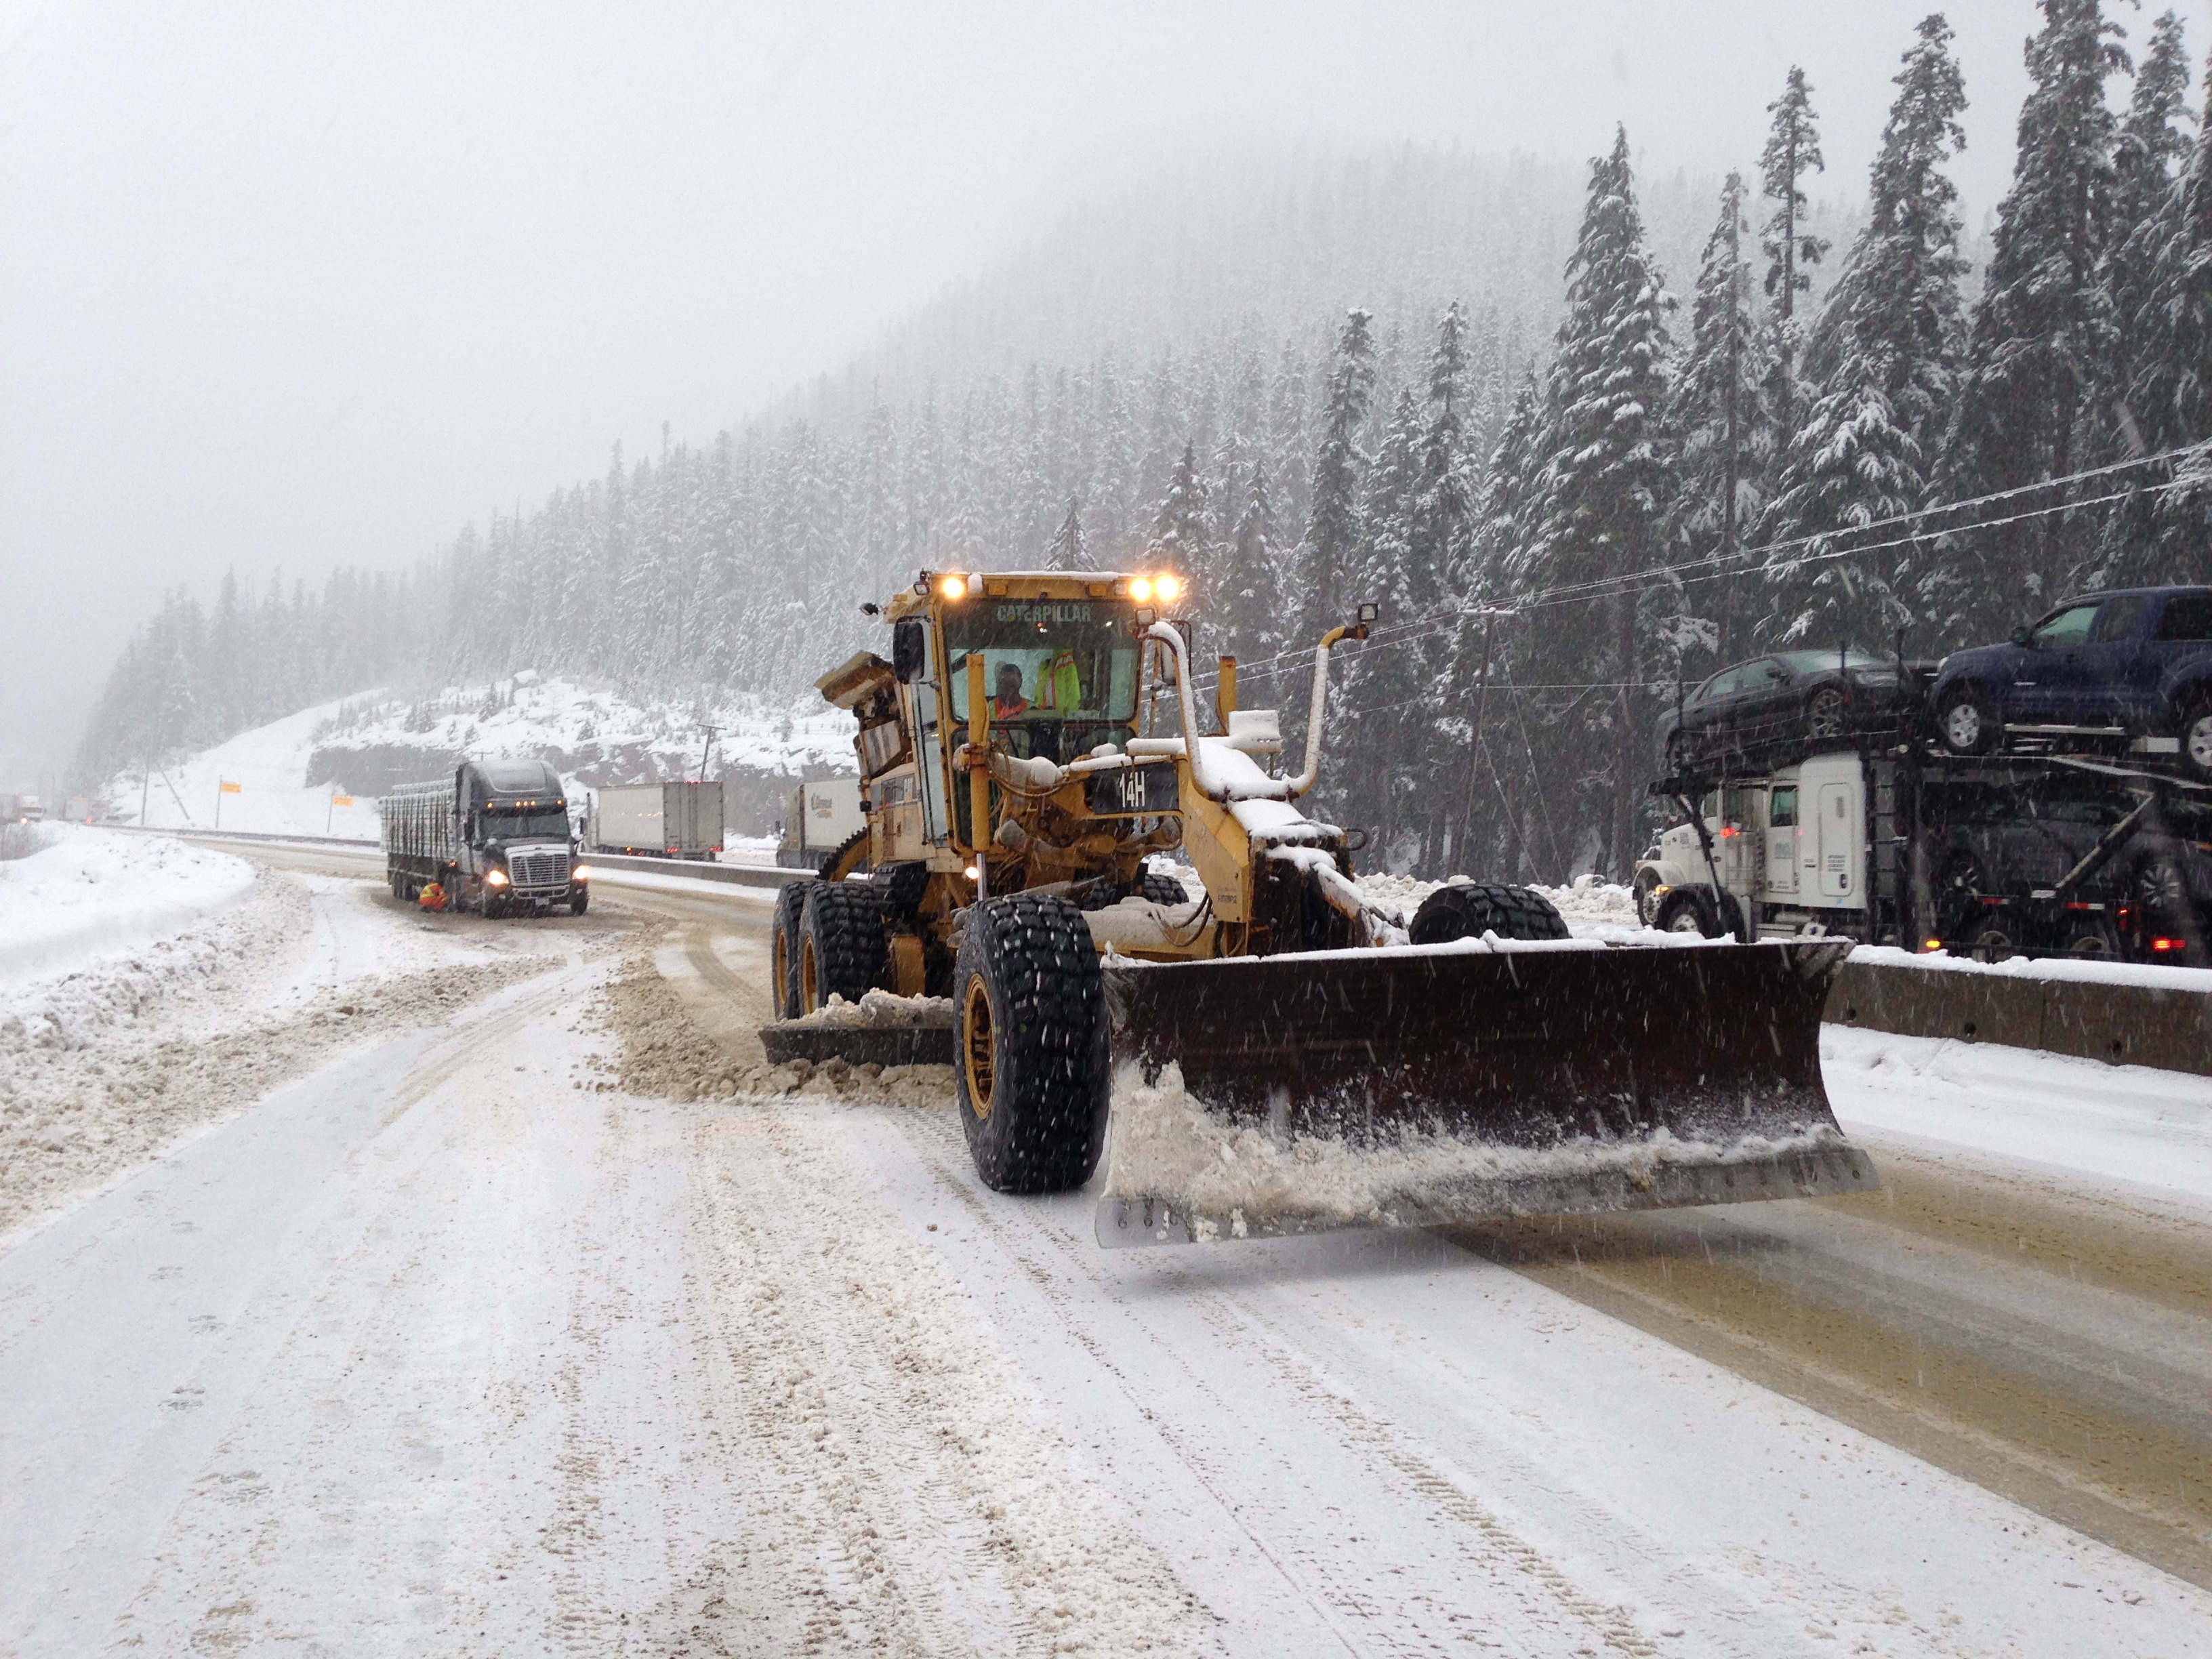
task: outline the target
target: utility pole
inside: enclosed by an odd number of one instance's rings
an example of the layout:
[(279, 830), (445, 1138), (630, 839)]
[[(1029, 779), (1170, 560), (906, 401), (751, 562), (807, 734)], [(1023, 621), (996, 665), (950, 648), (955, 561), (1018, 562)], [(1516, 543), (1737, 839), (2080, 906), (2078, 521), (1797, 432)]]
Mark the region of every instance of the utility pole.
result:
[(706, 781), (706, 770), (713, 745), (718, 735), (716, 729), (709, 725), (702, 728), (704, 734), (705, 742), (697, 780), (702, 783)]

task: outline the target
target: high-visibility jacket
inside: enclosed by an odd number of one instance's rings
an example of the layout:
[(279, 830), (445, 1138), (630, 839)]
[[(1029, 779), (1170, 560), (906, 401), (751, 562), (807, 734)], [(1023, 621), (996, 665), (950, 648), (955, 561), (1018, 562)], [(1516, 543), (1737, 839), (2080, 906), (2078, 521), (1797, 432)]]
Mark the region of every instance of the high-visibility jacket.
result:
[(1082, 708), (1082, 686), (1074, 652), (1064, 649), (1056, 654), (1043, 669), (1040, 676), (1039, 708), (1065, 714)]
[(447, 903), (447, 895), (441, 884), (434, 880), (422, 887), (418, 896), (418, 905), (426, 911), (440, 911), (445, 909)]

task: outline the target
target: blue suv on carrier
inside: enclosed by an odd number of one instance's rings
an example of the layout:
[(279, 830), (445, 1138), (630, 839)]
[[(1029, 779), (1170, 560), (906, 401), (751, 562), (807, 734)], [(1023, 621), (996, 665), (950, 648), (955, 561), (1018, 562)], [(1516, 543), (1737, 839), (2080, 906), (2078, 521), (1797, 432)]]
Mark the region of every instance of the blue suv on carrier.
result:
[(1954, 652), (1942, 661), (1929, 696), (1940, 737), (1947, 749), (1959, 754), (1990, 753), (2010, 738), (2126, 738), (2139, 753), (2176, 757), (2190, 776), (2212, 781), (2212, 586), (2126, 590), (2069, 599), (2031, 627), (2018, 629), (2008, 643)]

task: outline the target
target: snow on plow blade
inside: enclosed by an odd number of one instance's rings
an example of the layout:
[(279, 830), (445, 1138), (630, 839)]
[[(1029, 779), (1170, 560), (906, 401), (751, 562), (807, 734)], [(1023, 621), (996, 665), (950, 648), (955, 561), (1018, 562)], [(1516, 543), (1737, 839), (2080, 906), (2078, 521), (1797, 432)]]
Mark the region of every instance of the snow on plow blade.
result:
[(1820, 1195), (1875, 1188), (1872, 1164), (1842, 1136), (1822, 1087), (1817, 1038), (1828, 981), (1850, 946), (1845, 942), (1609, 946), (1565, 941), (1352, 951), (1177, 964), (1109, 966), (1115, 1070), (1107, 1186), (1095, 1225), (1106, 1247), (1279, 1235), (1353, 1226), (1436, 1225), (1500, 1215), (1565, 1214)]

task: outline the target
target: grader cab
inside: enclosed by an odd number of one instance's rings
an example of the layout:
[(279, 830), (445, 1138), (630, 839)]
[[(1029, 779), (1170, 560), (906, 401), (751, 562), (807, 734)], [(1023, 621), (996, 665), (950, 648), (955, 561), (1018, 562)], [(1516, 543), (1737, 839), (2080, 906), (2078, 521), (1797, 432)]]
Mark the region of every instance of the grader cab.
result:
[[(1302, 758), (1291, 772), (1277, 713), (1237, 708), (1234, 659), (1223, 658), (1212, 708), (1201, 714), (1174, 576), (1085, 573), (930, 573), (875, 611), (891, 629), (890, 658), (863, 652), (817, 682), (828, 701), (854, 714), (866, 823), (815, 881), (786, 888), (774, 919), (772, 978), (781, 1018), (799, 1020), (876, 991), (952, 1000), (958, 1106), (980, 1175), (995, 1190), (1038, 1194), (1082, 1186), (1097, 1168), (1117, 1088), (1130, 1121), (1097, 1221), (1102, 1243), (1125, 1243), (1852, 1190), (1873, 1184), (1871, 1167), (1840, 1135), (1820, 1087), (1816, 1047), (1820, 1000), (1841, 951), (1832, 943), (1686, 951), (1677, 939), (1626, 950), (1576, 939), (1541, 896), (1516, 886), (1458, 882), (1437, 890), (1411, 919), (1366, 900), (1353, 875), (1357, 837), (1297, 810), (1320, 776), (1331, 652), (1367, 636), (1371, 606), (1316, 641)], [(1197, 874), (1197, 891), (1148, 862), (1171, 852)]]

